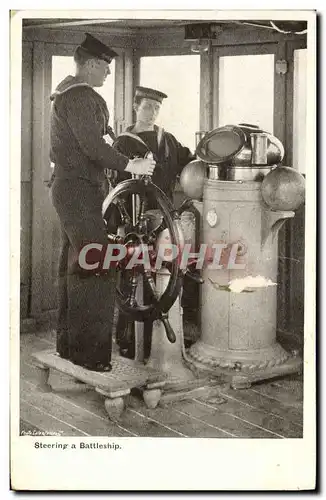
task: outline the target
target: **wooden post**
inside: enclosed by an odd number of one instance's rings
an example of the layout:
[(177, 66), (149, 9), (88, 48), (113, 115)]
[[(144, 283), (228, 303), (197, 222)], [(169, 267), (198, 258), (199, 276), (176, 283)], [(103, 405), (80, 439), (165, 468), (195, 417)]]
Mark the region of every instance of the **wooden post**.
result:
[(133, 63), (133, 49), (129, 49), (125, 51), (124, 68), (125, 75), (124, 79), (125, 91), (124, 110), (125, 122), (125, 126), (130, 126), (133, 122), (133, 108), (132, 106), (133, 102), (134, 86)]
[(219, 103), (220, 99), (219, 92), (220, 87), (219, 84), (220, 75), (219, 70), (219, 63), (220, 61), (217, 49), (212, 48), (213, 53), (213, 57), (211, 69), (212, 73), (212, 128), (217, 128), (219, 125)]
[[(296, 42), (290, 41), (279, 41), (275, 56), (275, 60), (286, 60), (288, 64), (288, 69), (285, 75), (275, 73), (274, 78), (274, 134), (284, 144), (285, 154), (282, 164), (292, 167), (293, 151), (293, 86), (294, 68), (293, 53), (295, 48), (305, 48), (305, 40), (301, 39)], [(278, 329), (287, 331), (291, 323), (291, 319), (295, 313), (291, 289), (293, 274), (292, 247), (293, 249), (293, 226), (297, 222), (289, 222), (279, 231), (279, 238), (278, 301), (277, 311), (278, 323), (277, 322)]]
[(50, 149), (50, 116), (51, 104), (50, 100), (51, 86), (52, 53), (44, 42), (35, 42), (33, 52), (33, 117), (32, 122), (33, 126), (32, 145), (32, 198), (33, 202), (32, 215), (32, 253), (31, 257), (32, 265), (30, 315), (38, 318), (42, 312), (56, 307), (55, 293), (53, 292), (52, 259), (53, 251), (59, 250), (54, 248), (53, 233), (55, 223), (53, 215), (54, 211), (51, 205), (47, 185), (51, 174), (49, 153)]
[(119, 135), (124, 129), (125, 110), (124, 105), (124, 101), (125, 85), (124, 80), (125, 76), (124, 67), (124, 53), (121, 57), (117, 57), (115, 61), (115, 113), (115, 117), (114, 130), (116, 135)]
[(213, 70), (213, 55), (212, 50), (210, 45), (208, 52), (201, 55), (200, 74), (200, 131), (208, 131), (212, 129), (213, 121), (213, 78), (212, 74)]
[[(300, 224), (297, 219), (290, 222), (286, 227), (286, 234), (287, 252), (286, 256), (287, 274), (287, 313), (286, 330), (289, 331), (295, 323), (297, 312), (295, 309), (295, 293), (298, 291), (293, 288), (296, 272), (294, 253), (295, 241), (298, 237), (295, 233), (296, 227), (300, 229)], [(307, 47), (305, 41), (301, 40), (297, 42), (288, 42), (286, 46), (286, 57), (289, 63), (288, 79), (287, 86), (286, 111), (286, 127), (287, 135), (286, 139), (288, 155), (286, 165), (296, 168), (293, 164), (293, 142), (294, 125), (293, 121), (294, 97), (294, 50)], [(304, 250), (304, 234), (303, 230), (301, 234), (302, 240), (301, 244)], [(304, 266), (304, 262), (300, 264)], [(305, 276), (303, 271), (302, 276)], [(303, 314), (302, 321), (303, 323)], [(302, 301), (303, 304), (303, 296)]]
[[(286, 227), (282, 227), (279, 233), (278, 247), (278, 278), (277, 307), (277, 327), (280, 329), (286, 329), (288, 309), (287, 298), (288, 293), (287, 286), (287, 261), (284, 257), (287, 255), (286, 238)], [(278, 74), (274, 70), (274, 135), (283, 143), (285, 151), (285, 165), (287, 160), (287, 145), (286, 141), (287, 137), (286, 130), (286, 105), (287, 75)], [(286, 60), (286, 42), (280, 41), (277, 46), (277, 50), (275, 56), (275, 60)]]
[(45, 51), (43, 42), (37, 42), (34, 44), (33, 57), (33, 132), (32, 155), (32, 197), (33, 201), (32, 220), (32, 268), (31, 291), (31, 304), (30, 308), (31, 316), (38, 316), (42, 310), (42, 284), (43, 244), (42, 232), (43, 226), (43, 206), (44, 190), (43, 177), (44, 145), (44, 126), (45, 78)]
[(32, 131), (31, 127), (25, 124), (32, 124), (32, 43), (28, 42), (24, 42), (22, 46), (22, 93), (21, 116), (22, 129), (21, 142), (21, 220), (20, 224), (21, 228), (20, 251), (20, 311), (21, 319), (29, 317), (29, 298), (31, 283), (31, 256), (32, 216)]

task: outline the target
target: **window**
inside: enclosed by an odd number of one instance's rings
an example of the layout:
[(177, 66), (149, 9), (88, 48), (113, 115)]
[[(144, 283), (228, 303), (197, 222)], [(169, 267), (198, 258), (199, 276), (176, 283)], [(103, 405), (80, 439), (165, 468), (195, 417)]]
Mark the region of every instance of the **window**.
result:
[(273, 133), (274, 106), (274, 54), (266, 54), (262, 55), (226, 56), (220, 57), (219, 68), (220, 73), (219, 88), (219, 126), (223, 126), (229, 124), (247, 123), (259, 126), (268, 132)]
[(167, 94), (168, 98), (164, 101), (157, 120), (157, 124), (163, 127), (174, 135), (179, 141), (192, 150), (196, 148), (195, 138), (195, 134), (199, 127), (199, 108), (200, 102), (199, 98), (200, 82), (200, 55), (177, 55), (175, 56), (166, 56), (142, 57), (140, 67), (140, 85), (157, 89)]
[[(52, 93), (56, 87), (66, 76), (75, 74), (75, 64), (72, 56), (52, 56)], [(107, 104), (110, 114), (110, 124), (113, 128), (114, 120), (114, 93), (115, 71), (115, 61), (113, 60), (110, 65), (111, 74), (107, 78), (103, 86), (102, 87), (94, 88), (105, 100)]]
[(307, 62), (306, 57), (307, 53), (307, 49), (298, 49), (294, 51), (294, 74), (293, 119), (293, 168), (299, 169), (299, 172), (304, 174), (306, 170), (306, 121), (307, 103), (306, 99), (307, 83)]

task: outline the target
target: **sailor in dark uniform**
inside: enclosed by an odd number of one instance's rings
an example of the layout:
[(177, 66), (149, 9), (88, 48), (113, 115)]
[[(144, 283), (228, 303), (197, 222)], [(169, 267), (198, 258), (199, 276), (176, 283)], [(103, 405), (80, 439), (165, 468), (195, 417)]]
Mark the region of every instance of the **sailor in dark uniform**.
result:
[[(184, 166), (196, 158), (192, 152), (184, 146), (170, 133), (155, 124), (163, 99), (167, 98), (166, 93), (150, 88), (139, 86), (136, 89), (133, 106), (136, 114), (136, 122), (119, 135), (112, 146), (120, 152), (130, 158), (143, 157), (151, 152), (156, 162), (156, 165), (152, 180), (168, 197), (172, 201), (177, 178)], [(117, 329), (117, 339), (120, 345), (120, 351), (129, 357), (133, 357), (134, 351), (134, 339), (125, 320), (120, 314)], [(152, 322), (148, 320), (145, 324), (145, 358), (149, 353)], [(116, 172), (116, 182), (130, 178), (130, 174), (123, 172)], [(157, 209), (156, 200), (148, 198), (146, 205), (146, 209)], [(148, 299), (145, 293), (144, 300)]]
[[(116, 278), (114, 270), (102, 271), (100, 267), (91, 271), (85, 270), (79, 258), (81, 249), (88, 243), (103, 245), (104, 250), (107, 243), (107, 235), (101, 211), (104, 194), (102, 188), (105, 178), (104, 171), (108, 169), (126, 173), (142, 175), (152, 175), (155, 167), (155, 161), (140, 159), (131, 160), (109, 145), (104, 137), (108, 134), (113, 134), (109, 126), (109, 114), (105, 101), (93, 88), (103, 86), (105, 79), (110, 73), (110, 62), (118, 54), (92, 36), (87, 33), (85, 41), (75, 50), (76, 75), (65, 78), (58, 86), (51, 98), (53, 102), (51, 114), (51, 160), (54, 164), (54, 173), (51, 191), (53, 203), (60, 220), (62, 231), (62, 249), (59, 268), (59, 312), (57, 334), (57, 351), (60, 356), (89, 369), (99, 371), (110, 371), (114, 294)], [(87, 263), (96, 265), (103, 256), (103, 252), (88, 252)]]
[[(114, 143), (113, 147), (123, 154), (131, 158), (140, 157), (144, 157), (148, 152), (152, 153), (156, 162), (156, 166), (152, 181), (172, 200), (177, 177), (181, 172), (184, 166), (194, 159), (195, 157), (188, 148), (184, 146), (170, 133), (155, 124), (163, 99), (168, 97), (164, 93), (154, 89), (138, 86), (136, 89), (134, 100), (134, 108), (136, 115), (136, 122), (118, 137)], [(124, 173), (118, 173), (118, 180), (123, 180), (131, 176)], [(146, 208), (152, 208), (156, 207), (155, 200), (150, 200)]]

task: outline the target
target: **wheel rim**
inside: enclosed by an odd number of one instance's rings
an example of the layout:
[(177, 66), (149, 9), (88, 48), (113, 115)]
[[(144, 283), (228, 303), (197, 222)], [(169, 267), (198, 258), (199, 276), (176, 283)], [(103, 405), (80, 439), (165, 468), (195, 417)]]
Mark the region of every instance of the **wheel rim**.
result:
[[(170, 263), (170, 274), (168, 283), (162, 295), (158, 298), (153, 298), (153, 302), (149, 305), (143, 305), (131, 306), (129, 298), (117, 287), (117, 303), (120, 310), (130, 319), (137, 321), (143, 321), (147, 319), (156, 319), (160, 317), (162, 313), (167, 313), (174, 303), (179, 294), (182, 284), (182, 276), (179, 270), (177, 255)], [(142, 179), (131, 179), (122, 182), (113, 190), (109, 194), (104, 201), (102, 207), (102, 215), (104, 219), (107, 213), (112, 204), (116, 203), (121, 196), (126, 194), (137, 195), (144, 197), (149, 194), (154, 195), (170, 235), (170, 242), (178, 248), (180, 248), (180, 243), (177, 229), (172, 214), (175, 213), (174, 207), (163, 191), (150, 181)], [(151, 289), (151, 285), (148, 283), (149, 277), (148, 272), (143, 268), (143, 276), (147, 286)]]

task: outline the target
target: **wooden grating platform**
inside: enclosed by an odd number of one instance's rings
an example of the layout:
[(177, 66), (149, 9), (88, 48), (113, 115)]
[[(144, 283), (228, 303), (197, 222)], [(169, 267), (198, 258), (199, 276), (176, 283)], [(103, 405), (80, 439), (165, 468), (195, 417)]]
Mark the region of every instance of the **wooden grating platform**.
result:
[(148, 369), (142, 364), (119, 356), (114, 354), (112, 358), (112, 372), (102, 373), (89, 370), (60, 357), (54, 349), (33, 353), (33, 358), (35, 367), (38, 371), (39, 375), (39, 384), (43, 389), (52, 390), (48, 382), (51, 368), (67, 375), (78, 381), (93, 387), (97, 392), (105, 397), (105, 408), (110, 418), (114, 419), (119, 417), (125, 407), (125, 398), (133, 388), (143, 388), (143, 394), (145, 402), (149, 408), (155, 408), (159, 401), (165, 381), (165, 375), (152, 369)]
[(93, 387), (86, 384), (77, 384), (72, 377), (54, 369), (50, 369), (49, 383), (53, 390), (49, 391), (39, 386), (39, 374), (35, 364), (34, 353), (55, 348), (55, 331), (44, 331), (21, 335), (20, 410), (20, 435), (47, 436), (91, 436), (172, 438), (222, 438), (297, 439), (303, 437), (303, 390), (302, 373), (259, 383), (249, 389), (235, 390), (226, 385), (215, 388), (216, 393), (203, 396), (193, 394), (190, 399), (179, 401), (164, 401), (164, 392), (156, 408), (149, 408), (144, 401), (142, 390), (132, 390), (125, 398), (126, 402), (125, 409), (118, 420), (109, 419), (103, 401), (103, 395), (95, 391)]

